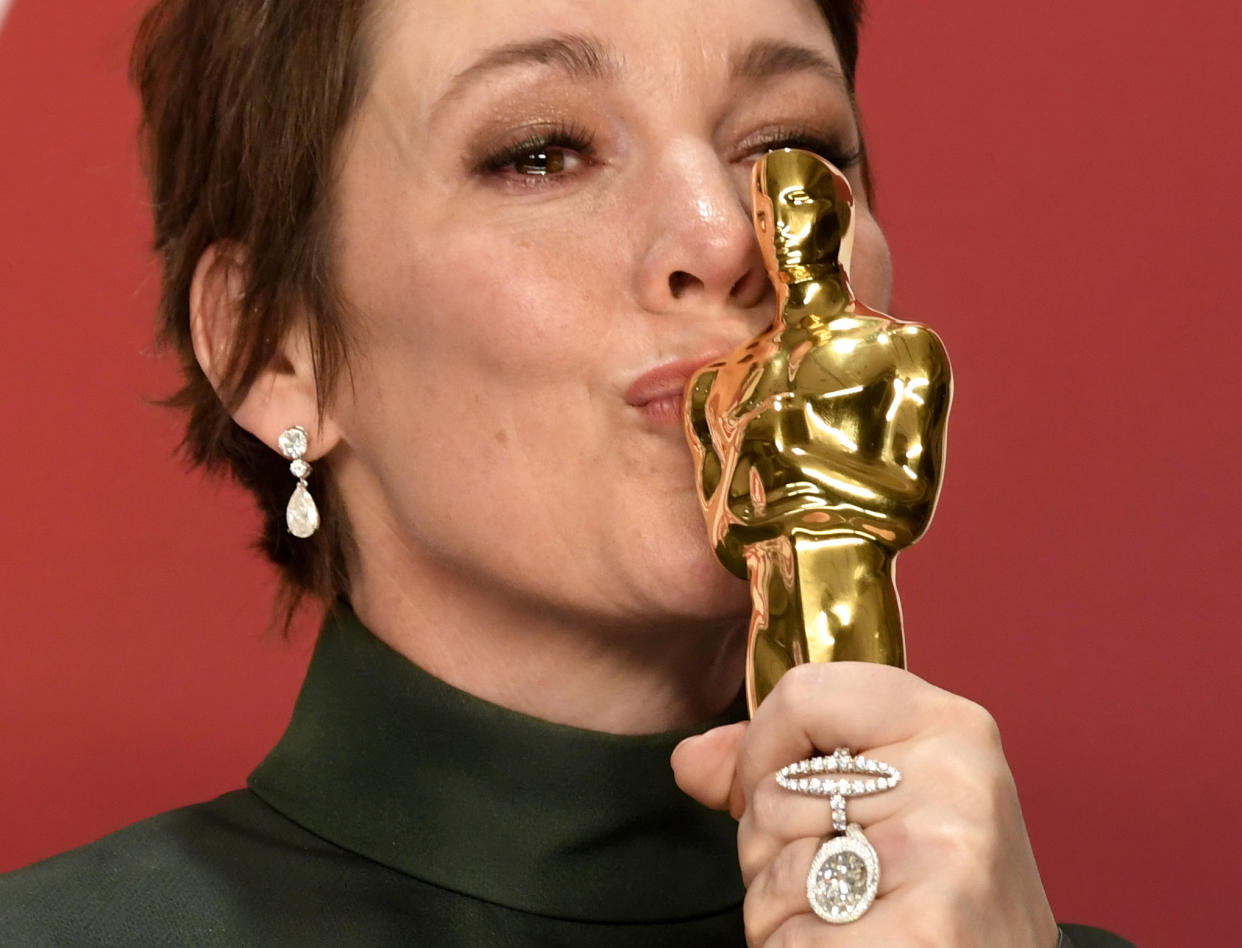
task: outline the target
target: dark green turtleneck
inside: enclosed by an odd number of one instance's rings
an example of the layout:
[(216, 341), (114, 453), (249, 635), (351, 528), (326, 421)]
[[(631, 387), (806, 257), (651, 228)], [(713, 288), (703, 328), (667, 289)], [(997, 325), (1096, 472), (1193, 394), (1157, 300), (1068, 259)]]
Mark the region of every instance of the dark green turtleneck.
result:
[[(689, 800), (673, 783), (668, 757), (683, 733), (628, 738), (550, 724), (486, 703), (430, 676), (372, 637), (345, 607), (326, 621), (289, 729), (243, 790), (146, 820), (82, 848), (0, 878), (0, 943), (17, 946), (264, 946), (464, 946), (643, 946), (676, 948), (742, 946), (742, 887), (735, 856), (736, 823)], [(1074, 929), (1077, 948), (1119, 944)], [(742, 704), (704, 728), (745, 713)]]
[(6, 945), (227, 946), (645, 946), (740, 945), (742, 888), (735, 852), (736, 825), (728, 816), (708, 811), (680, 793), (673, 781), (668, 756), (684, 734), (618, 736), (550, 724), (477, 699), (427, 674), (369, 634), (346, 608), (326, 621), (286, 735), (250, 777), (249, 788), (144, 821), (88, 846), (0, 879), (0, 942)]

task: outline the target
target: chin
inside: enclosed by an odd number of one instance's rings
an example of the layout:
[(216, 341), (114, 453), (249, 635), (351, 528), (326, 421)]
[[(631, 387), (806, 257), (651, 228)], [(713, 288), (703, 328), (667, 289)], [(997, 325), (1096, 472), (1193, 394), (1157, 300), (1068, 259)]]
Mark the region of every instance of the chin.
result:
[(684, 621), (714, 621), (748, 617), (751, 609), (748, 582), (735, 576), (724, 567), (711, 549), (696, 495), (691, 488), (673, 504), (666, 499), (659, 510), (643, 510), (631, 523), (659, 524), (659, 529), (633, 536), (634, 543), (625, 550), (622, 571), (631, 577), (632, 589), (641, 589), (640, 599), (645, 600), (653, 612)]
[(743, 619), (750, 613), (750, 596), (748, 583), (727, 571), (706, 546), (681, 559), (677, 565), (665, 562), (658, 574), (664, 578), (661, 588), (662, 604), (669, 614), (688, 620), (712, 621)]

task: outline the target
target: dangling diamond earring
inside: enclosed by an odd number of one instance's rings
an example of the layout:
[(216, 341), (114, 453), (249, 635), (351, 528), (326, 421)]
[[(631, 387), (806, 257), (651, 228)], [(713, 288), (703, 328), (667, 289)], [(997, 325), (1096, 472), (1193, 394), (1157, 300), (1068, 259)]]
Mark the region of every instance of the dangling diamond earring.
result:
[(320, 520), (316, 505), (308, 490), (306, 479), (312, 468), (304, 459), (308, 446), (307, 431), (298, 425), (285, 430), (280, 436), (278, 442), (282, 455), (291, 460), (290, 471), (298, 479), (298, 483), (288, 503), (286, 513), (287, 530), (294, 536), (304, 539), (311, 537), (319, 528)]

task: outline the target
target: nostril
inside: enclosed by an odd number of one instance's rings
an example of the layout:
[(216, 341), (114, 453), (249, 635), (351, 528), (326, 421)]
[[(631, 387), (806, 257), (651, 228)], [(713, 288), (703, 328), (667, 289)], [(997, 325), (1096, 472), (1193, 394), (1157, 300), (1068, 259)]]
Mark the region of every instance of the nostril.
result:
[(701, 285), (701, 281), (698, 278), (687, 272), (678, 270), (672, 273), (669, 278), (669, 285), (670, 291), (674, 299), (680, 299), (686, 291), (691, 289), (696, 285)]

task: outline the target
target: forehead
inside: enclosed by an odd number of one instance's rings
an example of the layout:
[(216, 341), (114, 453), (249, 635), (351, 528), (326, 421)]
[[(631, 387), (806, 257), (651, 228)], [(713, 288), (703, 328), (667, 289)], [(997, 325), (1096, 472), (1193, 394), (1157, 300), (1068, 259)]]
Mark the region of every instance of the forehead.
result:
[[(667, 87), (669, 83), (713, 82), (726, 78), (755, 46), (789, 44), (814, 51), (840, 73), (840, 63), (829, 27), (814, 0), (525, 0), (387, 0), (373, 29), (375, 84), (410, 89), (428, 112), (438, 99), (457, 93), (465, 78), (479, 78), (480, 67), (519, 67), (530, 63), (504, 53), (557, 38), (587, 39), (597, 78)], [(551, 66), (576, 65), (561, 55), (548, 55), (524, 57)]]

